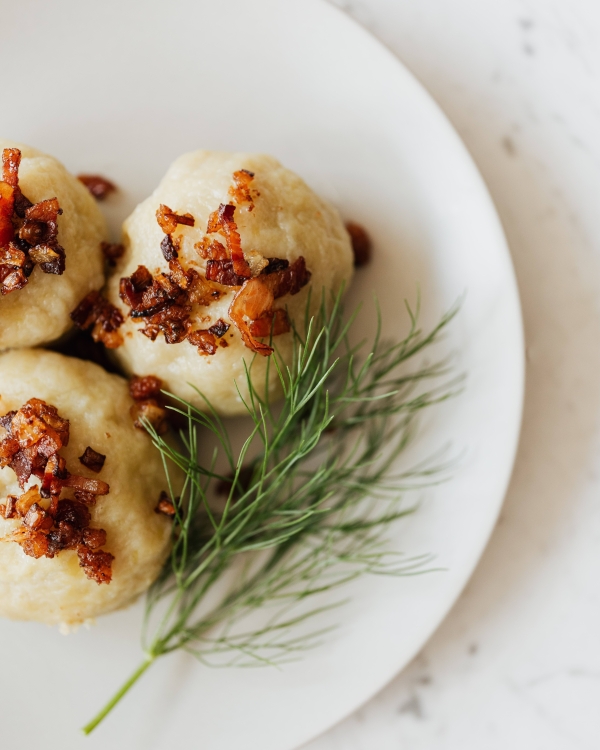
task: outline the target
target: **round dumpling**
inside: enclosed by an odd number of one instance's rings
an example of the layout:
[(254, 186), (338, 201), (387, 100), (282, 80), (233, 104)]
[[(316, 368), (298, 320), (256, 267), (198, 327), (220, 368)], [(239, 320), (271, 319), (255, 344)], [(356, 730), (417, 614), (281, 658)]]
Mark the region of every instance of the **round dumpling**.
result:
[(172, 519), (156, 511), (161, 491), (167, 489), (161, 458), (145, 431), (136, 428), (128, 413), (133, 404), (126, 381), (94, 364), (47, 351), (23, 349), (0, 354), (0, 468), (0, 560), (0, 616), (51, 623), (75, 624), (130, 603), (155, 580), (169, 551)]
[(0, 152), (3, 158), (3, 169), (0, 191), (0, 349), (34, 346), (56, 340), (73, 325), (69, 314), (91, 290), (100, 289), (104, 282), (101, 242), (108, 236), (104, 219), (89, 191), (55, 159), (27, 146), (0, 139)]
[(276, 367), (267, 365), (273, 348), (286, 365), (291, 363), (293, 354), (292, 324), (302, 332), (307, 310), (311, 316), (318, 310), (324, 293), (327, 303), (351, 278), (354, 266), (350, 238), (336, 209), (314, 193), (297, 175), (282, 166), (277, 160), (267, 155), (197, 151), (177, 158), (154, 193), (136, 208), (124, 225), (125, 252), (108, 284), (108, 300), (127, 316), (121, 330), (125, 343), (113, 352), (127, 373), (159, 376), (166, 389), (204, 410), (204, 396), (221, 415), (244, 414), (248, 391), (244, 365), (250, 367), (253, 385), (263, 396), (268, 378), (271, 397), (280, 393)]

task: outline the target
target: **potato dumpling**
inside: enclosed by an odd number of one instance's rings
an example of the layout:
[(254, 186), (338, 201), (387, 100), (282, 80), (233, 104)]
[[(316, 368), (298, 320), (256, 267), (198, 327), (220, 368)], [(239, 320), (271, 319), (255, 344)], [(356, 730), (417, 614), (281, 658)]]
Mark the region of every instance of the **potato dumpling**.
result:
[(72, 327), (70, 313), (84, 296), (94, 289), (100, 289), (104, 282), (101, 242), (107, 238), (107, 229), (102, 215), (89, 191), (55, 159), (27, 146), (0, 139), (0, 154), (3, 158), (3, 169), (0, 175), (0, 349), (36, 346), (55, 340)]
[(350, 238), (336, 209), (315, 194), (297, 175), (266, 155), (197, 151), (177, 158), (154, 193), (137, 207), (124, 224), (125, 252), (108, 283), (108, 299), (128, 317), (120, 329), (125, 341), (113, 354), (128, 373), (161, 377), (166, 389), (204, 409), (205, 404), (196, 387), (221, 415), (243, 414), (248, 392), (243, 364), (251, 366), (252, 384), (264, 396), (268, 370), (270, 396), (279, 396), (279, 382), (275, 366), (269, 366), (269, 338), (286, 365), (291, 363), (293, 351), (292, 323), (302, 331), (309, 298), (311, 315), (317, 311), (324, 293), (327, 300), (352, 278), (353, 260)]
[[(53, 623), (75, 624), (129, 604), (155, 580), (169, 551), (172, 519), (155, 511), (162, 490), (168, 490), (160, 455), (145, 432), (135, 428), (129, 411), (133, 404), (126, 381), (92, 363), (41, 350), (23, 349), (0, 354), (0, 440), (0, 487), (0, 616)], [(35, 442), (39, 425), (46, 436), (29, 449), (37, 456), (42, 456), (42, 481), (33, 473), (20, 488), (16, 471), (27, 477), (29, 469), (8, 460), (16, 448)], [(109, 583), (95, 575), (93, 550), (101, 550), (100, 564), (108, 563)], [(48, 545), (57, 544), (59, 551), (52, 557), (46, 556)], [(57, 510), (49, 508), (51, 498), (57, 495)], [(37, 496), (38, 506), (29, 506), (30, 495)], [(62, 447), (53, 454), (52, 440)], [(43, 486), (51, 487), (44, 500)], [(40, 465), (35, 456), (32, 464)]]

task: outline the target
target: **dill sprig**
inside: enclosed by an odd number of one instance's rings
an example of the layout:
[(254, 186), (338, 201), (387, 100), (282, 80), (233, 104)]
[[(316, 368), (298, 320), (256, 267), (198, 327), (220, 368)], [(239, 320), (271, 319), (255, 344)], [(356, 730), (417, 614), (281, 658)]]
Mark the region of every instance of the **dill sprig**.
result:
[[(423, 570), (427, 557), (407, 559), (385, 546), (384, 532), (390, 524), (415, 509), (402, 504), (403, 491), (437, 481), (441, 466), (429, 461), (396, 474), (393, 467), (414, 434), (415, 417), (423, 410), (448, 398), (460, 387), (460, 379), (451, 377), (448, 359), (424, 364), (422, 356), (438, 339), (456, 313), (456, 305), (426, 334), (419, 328), (419, 310), (406, 305), (410, 330), (399, 343), (382, 342), (379, 314), (376, 335), (368, 356), (360, 358), (361, 347), (350, 346), (348, 334), (357, 313), (345, 321), (339, 295), (329, 307), (323, 301), (318, 316), (305, 320), (304, 336), (294, 329), (294, 358), (289, 368), (275, 353), (267, 367), (275, 367), (285, 396), (277, 405), (258, 393), (246, 368), (248, 396), (244, 404), (250, 418), (248, 434), (240, 449), (235, 450), (225, 424), (207, 399), (205, 413), (175, 396), (173, 408), (188, 424), (180, 433), (181, 444), (161, 438), (150, 424), (145, 425), (162, 457), (173, 498), (173, 466), (183, 472), (184, 484), (175, 503), (172, 552), (159, 578), (148, 593), (142, 640), (145, 658), (137, 670), (84, 730), (87, 735), (97, 726), (157, 658), (182, 648), (206, 664), (245, 666), (282, 663), (319, 642), (327, 627), (311, 630), (307, 625), (315, 616), (335, 606), (321, 596), (363, 574), (409, 575)], [(206, 466), (198, 460), (198, 443), (210, 431), (217, 445)], [(225, 488), (226, 496), (220, 500), (214, 490)]]

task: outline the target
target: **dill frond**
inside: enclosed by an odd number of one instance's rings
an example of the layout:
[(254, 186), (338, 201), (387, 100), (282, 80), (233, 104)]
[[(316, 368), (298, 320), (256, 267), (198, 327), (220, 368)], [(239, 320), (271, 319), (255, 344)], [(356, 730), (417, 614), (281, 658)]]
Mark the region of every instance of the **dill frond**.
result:
[[(417, 414), (457, 393), (462, 379), (453, 377), (448, 359), (423, 365), (422, 354), (437, 342), (459, 308), (455, 306), (426, 334), (419, 328), (418, 311), (406, 304), (410, 330), (400, 343), (381, 341), (380, 324), (368, 355), (362, 357), (347, 337), (355, 316), (345, 320), (339, 294), (329, 307), (323, 302), (318, 316), (306, 321), (304, 336), (294, 329), (294, 358), (289, 367), (275, 354), (268, 365), (276, 368), (285, 398), (275, 406), (255, 389), (247, 367), (249, 431), (241, 449), (234, 450), (225, 425), (209, 402), (204, 413), (179, 398), (174, 409), (188, 422), (179, 446), (165, 440), (146, 424), (168, 474), (174, 465), (184, 472), (185, 482), (176, 506), (171, 555), (160, 576), (148, 593), (143, 635), (144, 662), (84, 731), (89, 734), (157, 658), (182, 648), (206, 664), (248, 666), (283, 663), (320, 642), (329, 628), (310, 629), (307, 623), (338, 604), (323, 599), (322, 595), (366, 573), (398, 576), (419, 573), (432, 561), (429, 556), (407, 559), (387, 547), (384, 534), (389, 525), (415, 509), (400, 502), (406, 490), (437, 482), (445, 466), (429, 461), (400, 473), (393, 473), (397, 460), (413, 437)], [(199, 433), (208, 429), (218, 445), (208, 466), (197, 461)], [(220, 502), (215, 500), (215, 485), (229, 482), (227, 497)], [(221, 460), (227, 470), (216, 470)]]

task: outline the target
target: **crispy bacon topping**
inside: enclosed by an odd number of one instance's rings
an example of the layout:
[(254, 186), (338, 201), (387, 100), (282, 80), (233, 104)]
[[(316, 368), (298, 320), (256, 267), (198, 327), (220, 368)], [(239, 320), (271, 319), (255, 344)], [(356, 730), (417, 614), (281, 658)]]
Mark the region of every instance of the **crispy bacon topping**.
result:
[(200, 354), (212, 355), (216, 353), (218, 346), (226, 347), (229, 345), (222, 338), (229, 329), (231, 327), (220, 318), (218, 321), (207, 329), (202, 329), (189, 332), (187, 337), (189, 342), (193, 345), (197, 347)]
[(85, 174), (81, 174), (76, 177), (81, 182), (82, 182), (96, 200), (103, 201), (111, 193), (116, 192), (117, 189), (114, 183), (99, 175)]
[(144, 400), (150, 398), (158, 399), (162, 397), (161, 391), (163, 386), (162, 382), (158, 377), (152, 376), (147, 376), (141, 377), (135, 376), (130, 379), (129, 388), (130, 394), (133, 399), (137, 401)]
[(250, 268), (245, 259), (241, 244), (241, 239), (234, 219), (235, 205), (231, 204), (220, 204), (219, 208), (210, 214), (206, 232), (208, 234), (219, 233), (225, 237), (227, 248), (233, 264), (233, 269), (236, 274), (241, 277), (250, 278), (251, 274)]
[(156, 217), (159, 224), (165, 235), (161, 243), (161, 248), (164, 258), (169, 262), (178, 258), (181, 241), (181, 237), (173, 238), (173, 234), (179, 224), (190, 226), (194, 226), (195, 220), (191, 214), (187, 213), (183, 215), (179, 215), (167, 206), (162, 203), (156, 213)]
[[(98, 549), (106, 543), (106, 532), (102, 529), (90, 528), (91, 516), (88, 506), (95, 502), (96, 496), (108, 494), (110, 488), (106, 482), (71, 474), (67, 471), (65, 459), (59, 455), (60, 449), (68, 444), (70, 424), (58, 414), (56, 407), (34, 398), (25, 403), (19, 410), (11, 411), (0, 418), (0, 424), (7, 434), (0, 443), (0, 467), (8, 466), (15, 471), (22, 489), (32, 476), (42, 480), (40, 485), (33, 485), (18, 497), (9, 496), (0, 508), (0, 514), (6, 519), (21, 519), (20, 525), (0, 541), (13, 541), (19, 544), (26, 555), (36, 558), (45, 556), (52, 558), (64, 549), (76, 549), (80, 565), (87, 577), (99, 583), (109, 583), (112, 575), (111, 566), (114, 557), (109, 553)], [(85, 466), (96, 472), (101, 470), (105, 457), (88, 447), (80, 459)], [(60, 499), (64, 488), (75, 489), (75, 499)]]
[(241, 286), (246, 281), (246, 277), (238, 275), (234, 270), (233, 261), (227, 259), (225, 260), (208, 260), (206, 266), (206, 279), (227, 286)]
[(262, 356), (269, 356), (273, 351), (272, 347), (257, 341), (257, 337), (267, 336), (272, 331), (282, 333), (289, 331), (291, 327), (285, 310), (277, 311), (273, 309), (274, 300), (287, 294), (295, 295), (309, 282), (311, 275), (306, 266), (304, 257), (300, 256), (293, 264), (281, 269), (247, 280), (235, 296), (229, 308), (229, 316), (240, 332), (246, 346)]
[(201, 241), (195, 244), (194, 246), (201, 258), (211, 260), (227, 260), (228, 256), (227, 251), (223, 244), (217, 240), (204, 237)]
[(229, 189), (229, 194), (237, 204), (249, 203), (248, 211), (252, 211), (254, 207), (254, 196), (258, 197), (260, 194), (256, 190), (252, 190), (250, 186), (254, 178), (255, 174), (249, 170), (241, 169), (233, 173), (233, 178), (234, 184)]
[(2, 155), (2, 181), (0, 181), (0, 294), (5, 295), (24, 287), (36, 264), (47, 274), (61, 275), (65, 269), (65, 252), (58, 242), (58, 216), (63, 213), (56, 198), (45, 200), (34, 205), (22, 194), (18, 182), (18, 174), (21, 158), (20, 149), (4, 149)]
[(106, 459), (106, 456), (96, 451), (89, 446), (88, 446), (81, 457), (79, 457), (79, 461), (87, 468), (96, 473), (99, 473), (103, 467)]
[[(120, 280), (120, 297), (130, 309), (129, 316), (145, 323), (139, 331), (153, 341), (162, 333), (167, 344), (175, 344), (186, 340), (203, 355), (214, 355), (219, 348), (229, 345), (222, 337), (229, 326), (222, 319), (209, 328), (193, 328), (193, 305), (208, 306), (225, 292), (224, 287), (238, 287), (237, 292), (229, 308), (229, 316), (241, 333), (245, 345), (267, 357), (274, 349), (256, 339), (287, 333), (291, 326), (286, 310), (273, 308), (274, 301), (287, 294), (295, 295), (308, 283), (311, 275), (302, 256), (291, 265), (287, 259), (267, 258), (255, 250), (244, 255), (237, 225), (234, 220), (236, 204), (220, 204), (209, 216), (205, 237), (194, 245), (200, 257), (206, 261), (205, 277), (192, 268), (185, 270), (179, 258), (181, 238), (172, 236), (179, 224), (194, 226), (194, 217), (189, 214), (180, 215), (162, 203), (156, 213), (157, 220), (165, 235), (161, 243), (162, 252), (169, 265), (169, 272), (153, 274), (144, 266), (139, 266), (133, 274)], [(234, 173), (234, 183), (229, 193), (237, 203), (251, 203), (259, 193), (250, 186), (255, 175), (247, 170), (239, 170)], [(142, 417), (157, 420), (156, 402), (136, 405), (134, 419), (139, 427)], [(222, 234), (226, 244), (209, 235)]]
[(117, 243), (113, 243), (101, 242), (101, 251), (111, 267), (116, 266), (116, 261), (122, 257), (125, 251), (124, 245)]
[(291, 326), (288, 315), (286, 310), (282, 309), (277, 309), (273, 311), (265, 313), (259, 318), (250, 322), (249, 327), (250, 335), (254, 338), (269, 337), (270, 335), (277, 336), (291, 331)]
[(354, 263), (355, 267), (361, 267), (368, 264), (371, 259), (372, 244), (369, 236), (364, 228), (360, 224), (353, 222), (347, 222), (346, 227), (351, 239), (352, 246), (354, 257)]
[(164, 233), (168, 235), (172, 234), (176, 229), (178, 224), (194, 227), (195, 221), (194, 217), (188, 213), (182, 215), (178, 214), (162, 203), (156, 213), (156, 217), (159, 224)]
[(155, 509), (155, 513), (160, 513), (173, 518), (176, 514), (176, 510), (174, 505), (165, 491), (162, 491), (160, 495), (158, 503)]
[(201, 329), (199, 330), (191, 331), (188, 335), (188, 340), (192, 345), (197, 347), (200, 354), (209, 355), (214, 355), (217, 351), (218, 344), (215, 336), (206, 329)]
[(130, 414), (134, 422), (134, 427), (145, 431), (143, 420), (147, 420), (159, 434), (164, 434), (168, 428), (164, 397), (161, 391), (163, 385), (161, 380), (154, 376), (135, 376), (131, 378), (129, 386), (130, 394), (135, 403), (130, 410)]
[(201, 276), (193, 268), (185, 271), (177, 258), (169, 262), (170, 273), (159, 273), (154, 277), (145, 266), (139, 266), (131, 277), (122, 278), (120, 284), (120, 298), (131, 308), (130, 315), (132, 319), (145, 319), (145, 326), (140, 331), (149, 338), (154, 341), (161, 332), (167, 344), (179, 343), (185, 339), (191, 328), (190, 316), (193, 304), (206, 305), (221, 296), (219, 289)]
[(77, 549), (79, 564), (88, 578), (95, 580), (98, 584), (105, 583), (110, 583), (112, 576), (112, 562), (115, 558), (112, 554), (102, 550), (90, 550), (82, 543)]
[(70, 317), (78, 328), (85, 330), (92, 328), (91, 334), (94, 341), (101, 342), (108, 348), (116, 348), (123, 343), (123, 338), (118, 330), (124, 321), (122, 313), (97, 291), (93, 290), (85, 297), (71, 313)]
[(218, 338), (222, 338), (231, 326), (221, 319), (218, 319), (215, 324), (214, 324), (208, 328), (209, 332)]

